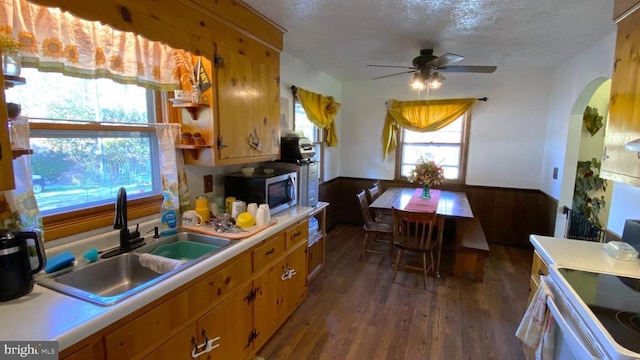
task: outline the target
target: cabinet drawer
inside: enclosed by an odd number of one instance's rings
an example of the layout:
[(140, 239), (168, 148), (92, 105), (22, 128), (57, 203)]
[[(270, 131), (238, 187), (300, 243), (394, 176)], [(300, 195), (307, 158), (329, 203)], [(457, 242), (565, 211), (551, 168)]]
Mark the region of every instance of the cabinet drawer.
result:
[(540, 275), (548, 275), (548, 266), (535, 250), (534, 253), (531, 273), (532, 281), (534, 281), (537, 289), (540, 282)]
[(305, 220), (294, 227), (287, 230), (285, 234), (286, 234), (286, 248), (291, 249), (295, 245), (301, 241), (306, 241), (308, 238), (308, 220)]
[(183, 325), (189, 316), (188, 305), (188, 296), (186, 291), (169, 299), (163, 303), (141, 315), (118, 329), (105, 336), (105, 343), (106, 357), (109, 359), (125, 359), (139, 356), (159, 345), (159, 341), (163, 340), (177, 328)]
[(285, 236), (286, 235), (282, 234), (268, 241), (264, 244), (253, 250), (253, 265), (254, 272), (259, 270), (272, 261), (278, 258), (285, 253)]
[(143, 358), (144, 360), (169, 359), (190, 359), (194, 346), (192, 342), (193, 341), (197, 343), (197, 328), (195, 323), (193, 323), (174, 336), (148, 355)]
[(218, 302), (232, 293), (236, 287), (250, 280), (252, 272), (251, 261), (251, 254), (248, 252), (237, 257), (239, 258), (213, 274), (208, 276), (194, 285), (189, 291), (189, 308), (198, 311), (213, 307)]

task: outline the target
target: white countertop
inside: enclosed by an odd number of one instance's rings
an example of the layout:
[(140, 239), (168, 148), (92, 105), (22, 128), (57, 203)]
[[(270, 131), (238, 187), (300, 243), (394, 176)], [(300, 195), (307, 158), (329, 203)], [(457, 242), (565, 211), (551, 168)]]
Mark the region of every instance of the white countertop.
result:
[(530, 235), (530, 241), (543, 259), (550, 266), (556, 266), (567, 267), (580, 270), (588, 270), (598, 272), (604, 272), (616, 275), (636, 277), (640, 277), (640, 260), (630, 261), (626, 261), (618, 260), (608, 255), (604, 250), (605, 244), (596, 242), (551, 237), (536, 235)]
[[(30, 294), (14, 300), (0, 303), (0, 340), (43, 341), (58, 341), (60, 351), (124, 317), (138, 309), (205, 273), (257, 244), (261, 241), (309, 215), (315, 209), (308, 207), (293, 207), (275, 215), (276, 224), (253, 236), (242, 240), (207, 259), (171, 276), (158, 284), (111, 306), (100, 306), (59, 293), (36, 284)], [(54, 254), (57, 249), (51, 249)]]

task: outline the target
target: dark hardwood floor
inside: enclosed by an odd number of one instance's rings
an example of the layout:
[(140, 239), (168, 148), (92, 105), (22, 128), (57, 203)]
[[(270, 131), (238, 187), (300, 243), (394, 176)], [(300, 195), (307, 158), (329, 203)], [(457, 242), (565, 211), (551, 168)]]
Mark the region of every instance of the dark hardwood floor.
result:
[(514, 334), (526, 307), (530, 271), (533, 250), (493, 245), (486, 263), (484, 283), (450, 277), (453, 262), (453, 249), (449, 246), (443, 250), (442, 275), (440, 279), (429, 277), (425, 291), (419, 273), (399, 272), (396, 283), (392, 283), (392, 271), (388, 257), (376, 254), (366, 254), (362, 261), (358, 261), (363, 234), (361, 227), (353, 225), (339, 225), (329, 232), (326, 248), (327, 266), (310, 285), (308, 297), (257, 355), (265, 359), (500, 359), (525, 359), (520, 343)]

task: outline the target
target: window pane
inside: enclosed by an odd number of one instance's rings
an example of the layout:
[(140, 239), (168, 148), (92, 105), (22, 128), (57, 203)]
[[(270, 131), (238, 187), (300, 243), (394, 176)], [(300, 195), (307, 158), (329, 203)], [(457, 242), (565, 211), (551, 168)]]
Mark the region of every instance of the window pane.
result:
[[(403, 147), (402, 166), (401, 171), (403, 176), (408, 176), (409, 172), (415, 165), (419, 158), (423, 156), (428, 159), (433, 160), (445, 169), (445, 178), (450, 179), (457, 179), (459, 172), (458, 170), (460, 158), (460, 145), (437, 145), (431, 144), (429, 145), (406, 145)], [(456, 169), (454, 171), (450, 169)]]
[(83, 79), (70, 77), (55, 73), (47, 73), (39, 72), (35, 69), (26, 68), (22, 70), (21, 75), (27, 79), (25, 85), (17, 86), (6, 92), (7, 101), (20, 104), (22, 109), (22, 114), (30, 118), (37, 118), (71, 120), (80, 120), (102, 122), (138, 123), (149, 123), (149, 117), (147, 111), (147, 90), (134, 85), (122, 85), (107, 79)]
[(151, 159), (156, 158), (155, 134), (134, 132), (120, 133), (115, 132), (87, 134), (82, 133), (60, 132), (54, 135), (51, 130), (46, 132), (33, 130), (30, 142), (35, 154), (31, 155), (32, 170), (37, 203), (44, 215), (52, 214), (99, 204), (114, 202), (119, 187), (125, 187), (129, 198), (140, 197), (154, 193), (153, 170), (154, 166)]
[(460, 143), (462, 140), (462, 133), (464, 116), (462, 116), (452, 123), (441, 129), (436, 131), (426, 132), (417, 132), (404, 129), (404, 143)]
[(294, 116), (295, 122), (294, 126), (296, 131), (302, 131), (305, 137), (309, 138), (313, 142), (317, 142), (319, 141), (317, 128), (307, 117), (303, 107), (297, 100), (295, 103), (295, 112)]

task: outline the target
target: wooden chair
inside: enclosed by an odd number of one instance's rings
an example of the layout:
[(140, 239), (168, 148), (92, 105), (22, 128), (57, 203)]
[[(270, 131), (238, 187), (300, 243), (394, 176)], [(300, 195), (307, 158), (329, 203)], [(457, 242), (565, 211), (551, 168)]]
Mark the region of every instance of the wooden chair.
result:
[[(376, 222), (380, 222), (392, 224), (393, 220), (389, 211), (377, 210), (373, 210), (372, 214)], [(380, 190), (377, 181), (372, 187), (366, 190), (369, 201), (370, 204), (377, 199), (380, 195)]]
[[(426, 290), (426, 284), (427, 274), (429, 270), (434, 270), (434, 252), (437, 247), (436, 233), (434, 230), (436, 223), (436, 213), (412, 212), (399, 210), (392, 207), (393, 227), (393, 244), (397, 251), (397, 255), (394, 267), (393, 283), (395, 281), (399, 268), (407, 268), (422, 271), (424, 276), (423, 283)], [(422, 268), (402, 263), (402, 259), (406, 252), (412, 253), (422, 258)], [(427, 268), (427, 253), (430, 257), (429, 265)]]
[[(389, 253), (390, 255), (392, 249), (390, 237), (392, 233), (392, 226), (388, 223), (377, 222), (372, 219), (367, 198), (365, 194), (365, 190), (363, 190), (356, 195), (364, 222), (363, 228), (365, 232), (362, 249), (360, 256), (362, 258), (365, 252), (383, 253)], [(375, 249), (375, 242), (387, 242), (389, 247), (389, 251), (383, 251)], [(385, 236), (386, 240), (378, 238), (380, 235)]]

